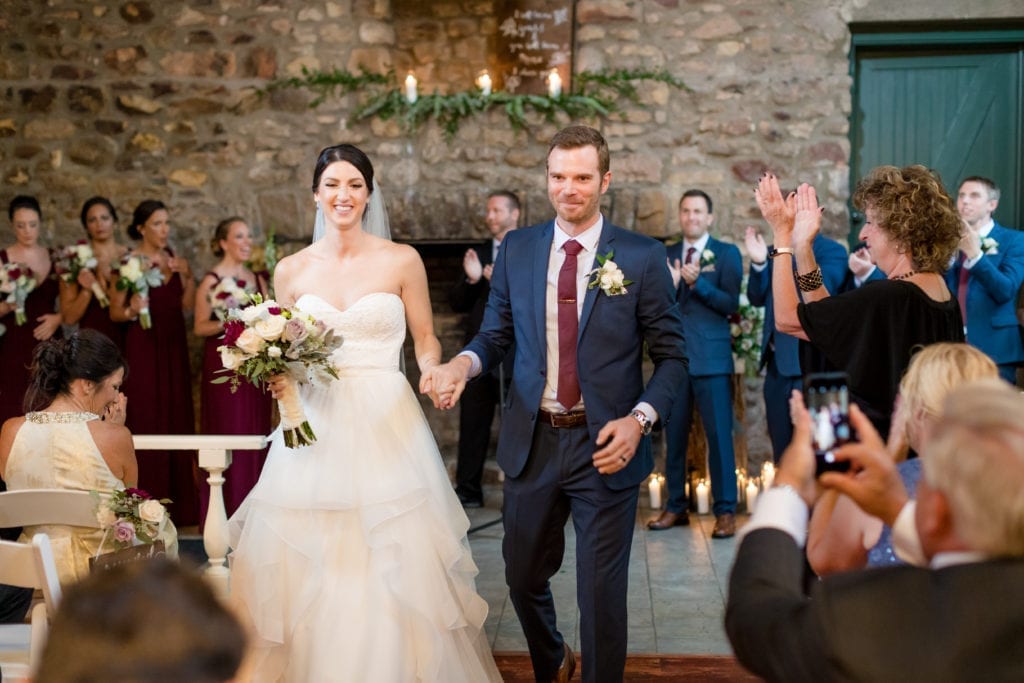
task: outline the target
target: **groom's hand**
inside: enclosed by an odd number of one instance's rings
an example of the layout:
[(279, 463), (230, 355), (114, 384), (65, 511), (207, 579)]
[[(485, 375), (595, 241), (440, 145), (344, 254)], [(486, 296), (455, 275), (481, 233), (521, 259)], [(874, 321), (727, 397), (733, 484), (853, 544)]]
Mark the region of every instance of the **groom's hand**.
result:
[(642, 435), (640, 423), (632, 415), (610, 421), (598, 432), (597, 445), (602, 447), (594, 453), (592, 460), (600, 474), (611, 474), (624, 469), (635, 454)]
[(471, 367), (471, 360), (465, 356), (457, 356), (447, 363), (434, 366), (423, 373), (420, 382), (420, 393), (429, 394), (436, 408), (446, 410), (454, 407), (457, 403), (469, 378), (469, 374)]

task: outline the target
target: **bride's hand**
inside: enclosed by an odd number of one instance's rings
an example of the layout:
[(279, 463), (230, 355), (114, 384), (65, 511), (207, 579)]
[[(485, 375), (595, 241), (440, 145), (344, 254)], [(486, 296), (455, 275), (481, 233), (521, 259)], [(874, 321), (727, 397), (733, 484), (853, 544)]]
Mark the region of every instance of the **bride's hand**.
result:
[(290, 380), (287, 374), (280, 374), (269, 377), (266, 382), (267, 386), (271, 393), (271, 396), (275, 399), (281, 399), (281, 398)]

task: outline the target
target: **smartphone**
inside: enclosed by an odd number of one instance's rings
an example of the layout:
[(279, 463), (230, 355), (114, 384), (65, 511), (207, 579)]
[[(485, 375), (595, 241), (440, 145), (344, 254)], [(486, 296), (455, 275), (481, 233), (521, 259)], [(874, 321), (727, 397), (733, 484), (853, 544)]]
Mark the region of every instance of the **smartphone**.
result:
[(844, 472), (850, 470), (850, 461), (837, 461), (834, 453), (839, 447), (853, 439), (849, 418), (849, 400), (848, 377), (844, 372), (831, 372), (829, 373), (809, 373), (804, 379), (804, 400), (811, 417), (812, 439), (816, 462), (816, 476), (828, 471), (837, 471)]

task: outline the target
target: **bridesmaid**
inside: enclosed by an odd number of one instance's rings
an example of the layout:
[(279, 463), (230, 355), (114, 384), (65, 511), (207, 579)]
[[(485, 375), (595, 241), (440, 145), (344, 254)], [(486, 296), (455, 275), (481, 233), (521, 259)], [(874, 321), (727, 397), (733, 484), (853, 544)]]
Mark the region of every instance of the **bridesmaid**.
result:
[[(188, 260), (175, 255), (167, 246), (170, 227), (169, 213), (165, 205), (157, 200), (145, 200), (137, 206), (127, 233), (138, 245), (128, 254), (146, 256), (152, 265), (159, 267), (163, 280), (162, 285), (149, 288), (148, 299), (116, 288), (117, 276), (112, 275), (109, 292), (111, 317), (114, 322), (127, 322), (125, 333), (125, 355), (130, 371), (122, 387), (132, 406), (126, 424), (133, 434), (194, 434), (191, 376), (184, 313), (194, 308), (195, 286)], [(198, 524), (198, 500), (194, 459), (185, 451), (141, 451), (139, 458), (139, 486), (157, 498), (170, 498), (173, 502), (169, 508), (178, 527)], [(148, 305), (153, 327), (145, 330), (138, 321), (140, 312)]]
[[(222, 319), (228, 307), (237, 307), (245, 302), (237, 300), (239, 293), (267, 295), (267, 281), (245, 266), (252, 249), (251, 229), (241, 217), (230, 217), (217, 224), (211, 244), (212, 253), (221, 259), (201, 280), (196, 293), (194, 334), (205, 339), (204, 357), (200, 392), (201, 398), (200, 431), (204, 434), (269, 434), (271, 426), (271, 400), (267, 391), (243, 381), (233, 394), (229, 383), (212, 384), (211, 380), (221, 376), (217, 371), (223, 368), (218, 350), (224, 328)], [(266, 449), (255, 451), (234, 451), (223, 489), (225, 506), (229, 516), (234, 512), (259, 478), (266, 456)], [(201, 519), (205, 520), (209, 499), (209, 485), (200, 482)]]
[(0, 263), (24, 263), (31, 269), (37, 285), (28, 295), (25, 304), (26, 322), (21, 325), (16, 324), (15, 304), (0, 300), (0, 322), (6, 329), (0, 340), (0, 421), (23, 414), (22, 403), (29, 381), (29, 367), (37, 343), (58, 335), (62, 318), (57, 308), (58, 286), (53, 271), (51, 253), (38, 243), (42, 219), (41, 208), (36, 198), (19, 194), (10, 203), (8, 212), (15, 236), (15, 243), (0, 251)]
[(121, 350), (124, 346), (124, 323), (114, 323), (107, 309), (100, 304), (93, 292), (93, 284), (97, 282), (103, 292), (109, 289), (112, 263), (116, 265), (128, 249), (115, 240), (115, 231), (118, 220), (115, 208), (107, 198), (96, 196), (84, 202), (81, 212), (81, 221), (97, 263), (95, 270), (81, 270), (76, 281), (70, 282), (60, 281), (60, 304), (64, 325), (78, 325), (83, 329), (94, 329), (101, 332), (111, 339)]

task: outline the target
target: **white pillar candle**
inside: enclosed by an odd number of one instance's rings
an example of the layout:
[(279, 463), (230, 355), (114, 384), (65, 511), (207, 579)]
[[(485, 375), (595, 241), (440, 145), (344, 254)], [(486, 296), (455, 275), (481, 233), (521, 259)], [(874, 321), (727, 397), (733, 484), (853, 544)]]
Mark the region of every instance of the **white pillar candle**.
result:
[(560, 96), (562, 91), (562, 82), (557, 69), (552, 69), (549, 74), (547, 80), (549, 97), (556, 98)]
[(662, 505), (662, 482), (659, 476), (655, 474), (650, 477), (648, 484), (648, 488), (651, 509), (661, 509)]
[(477, 78), (477, 84), (481, 91), (481, 94), (485, 97), (491, 96), (492, 88), (492, 81), (489, 72), (485, 71)]
[(737, 493), (742, 501), (742, 496), (744, 495), (745, 491), (746, 478), (743, 472), (738, 468), (735, 470), (736, 478)]
[(748, 481), (746, 489), (746, 500), (748, 512), (753, 513), (758, 496), (758, 489), (756, 480), (752, 479)]
[(775, 473), (775, 468), (773, 462), (764, 462), (762, 469), (762, 475), (761, 477), (764, 490), (770, 488), (773, 484)]
[(405, 97), (408, 103), (412, 104), (416, 102), (418, 98), (417, 87), (417, 80), (412, 72), (409, 72), (405, 80)]
[(710, 509), (709, 500), (709, 493), (707, 484), (703, 480), (698, 483), (696, 490), (697, 494), (697, 508), (698, 514), (708, 514)]

